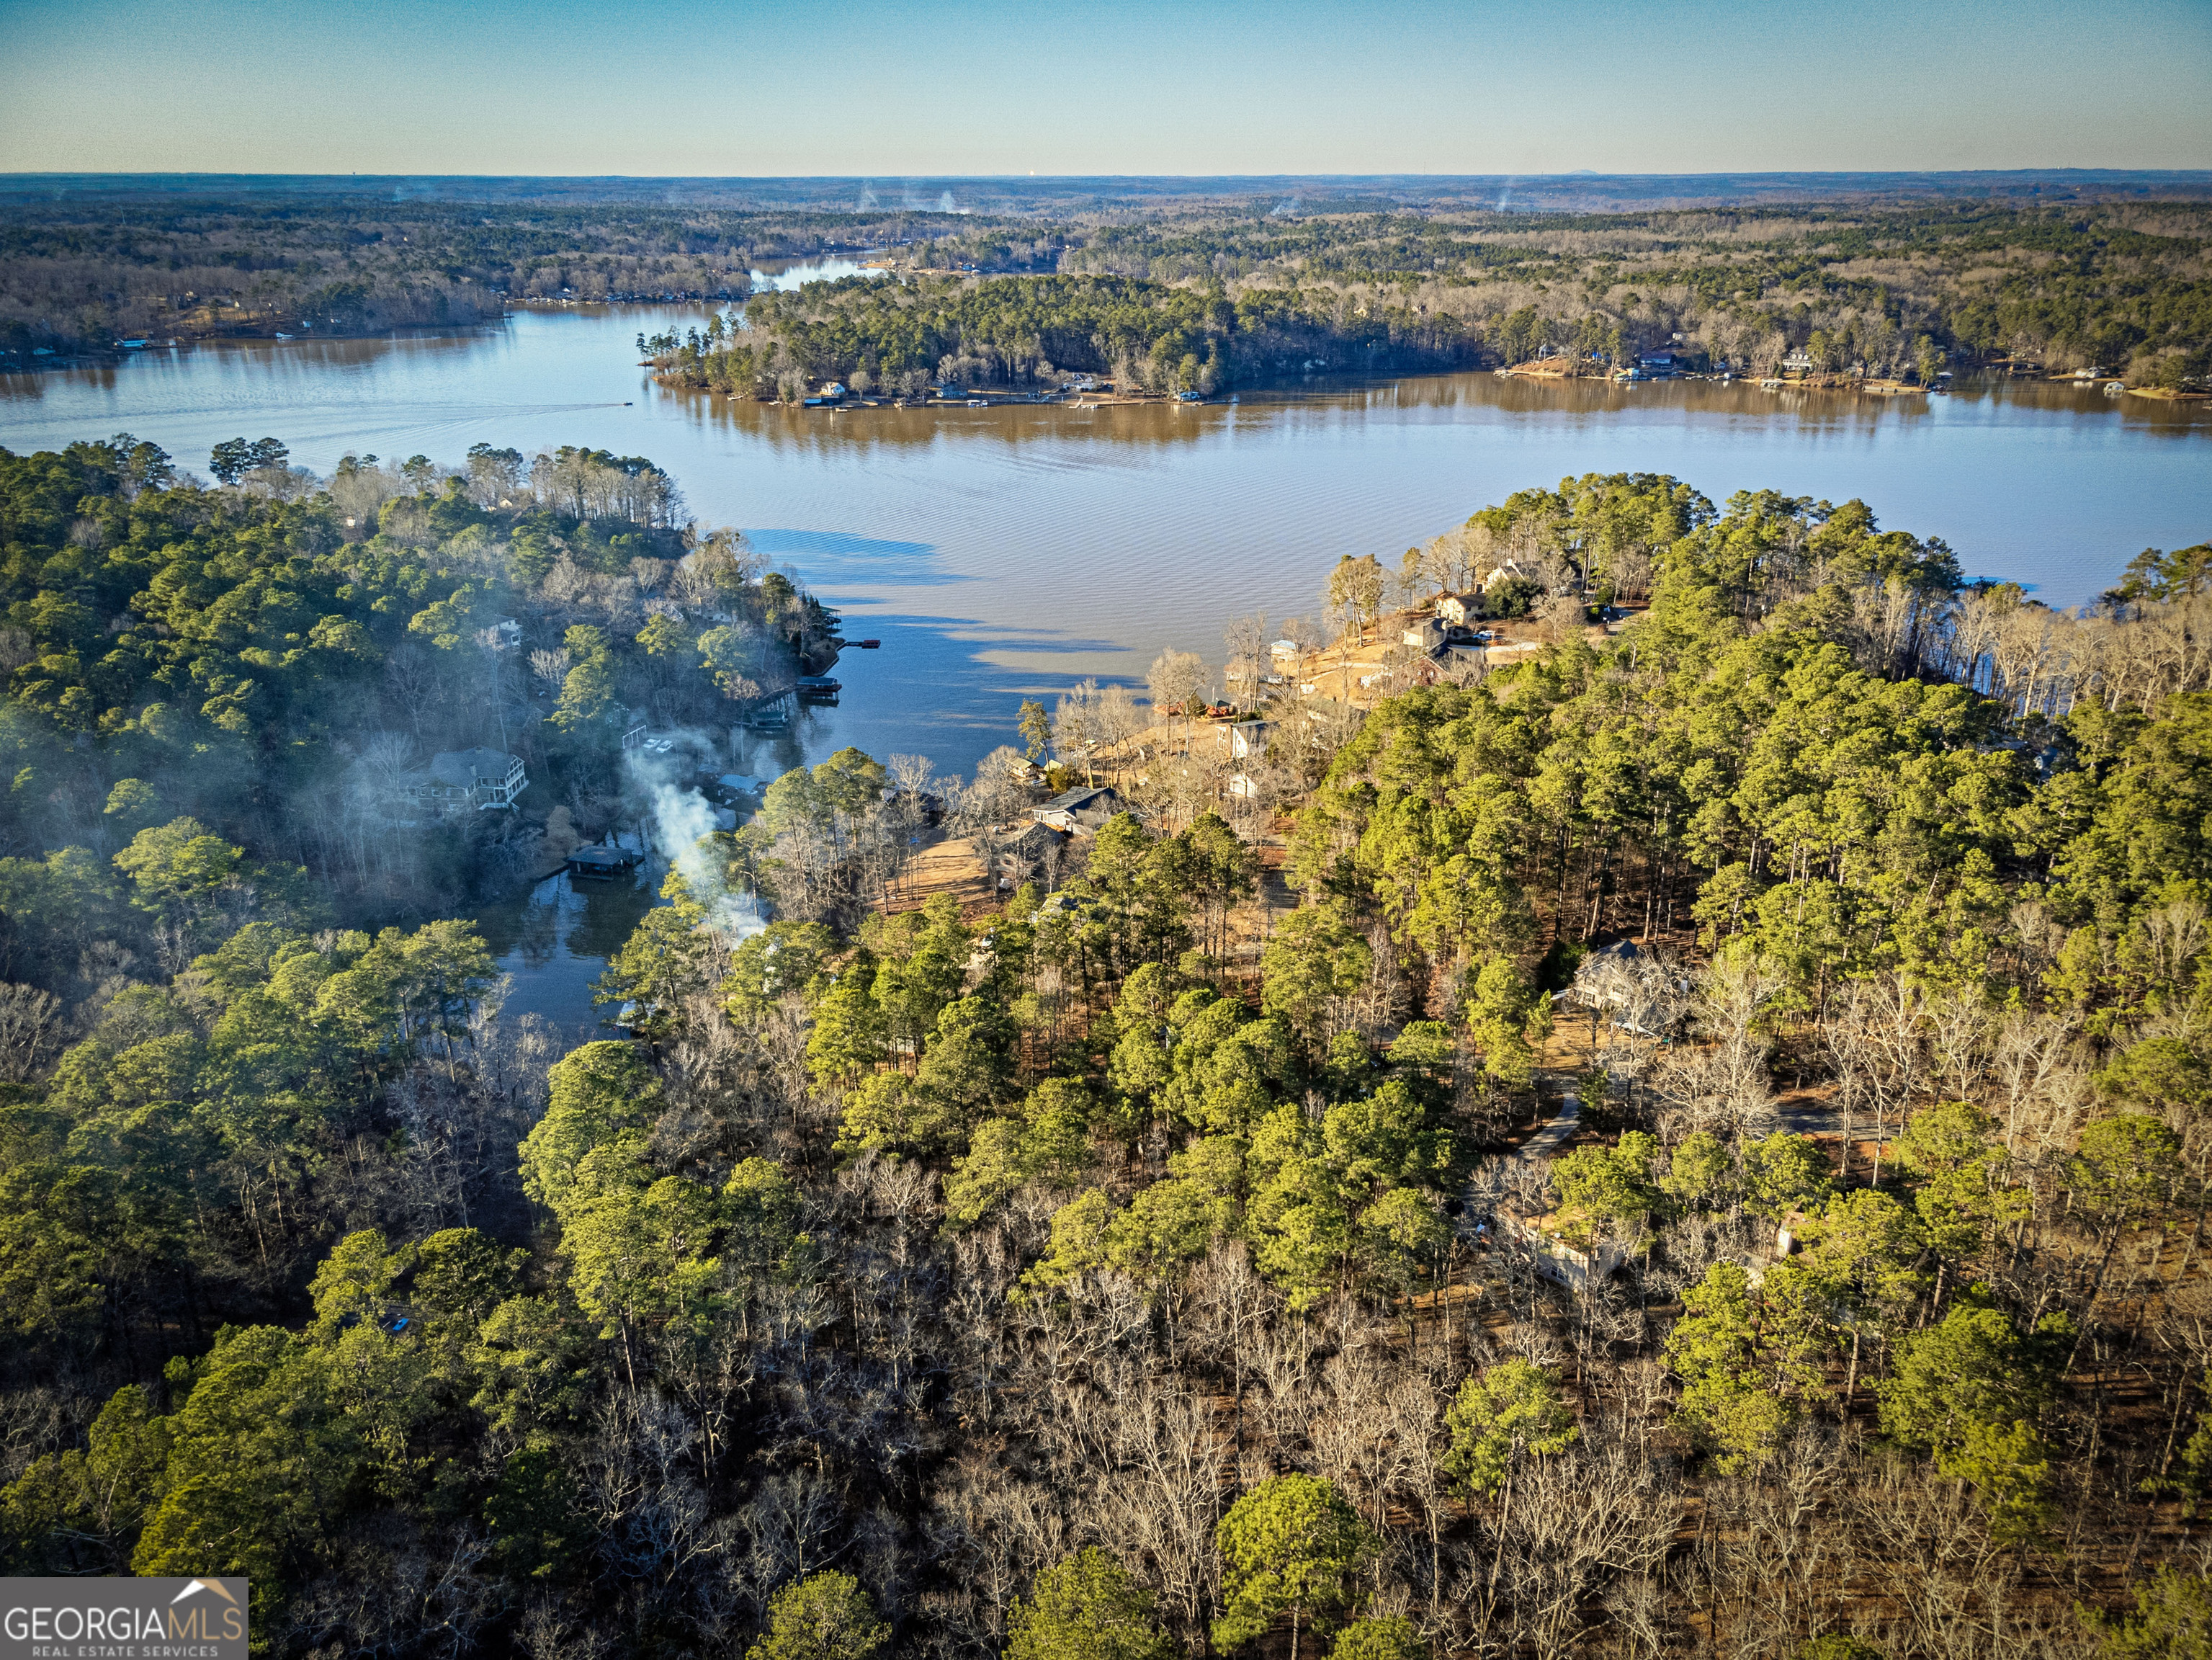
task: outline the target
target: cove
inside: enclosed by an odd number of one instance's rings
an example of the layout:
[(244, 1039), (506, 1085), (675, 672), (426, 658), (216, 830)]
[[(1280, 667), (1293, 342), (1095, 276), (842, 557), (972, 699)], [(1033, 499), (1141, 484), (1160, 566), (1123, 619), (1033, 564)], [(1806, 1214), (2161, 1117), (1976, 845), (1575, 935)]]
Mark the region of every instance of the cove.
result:
[(2046, 383), (1967, 384), (1948, 396), (1881, 399), (1682, 380), (1617, 387), (1462, 374), (1357, 383), (1326, 380), (1195, 405), (811, 412), (661, 389), (635, 364), (635, 336), (701, 322), (700, 307), (577, 307), (519, 312), (486, 329), (359, 340), (226, 343), (148, 353), (112, 367), (0, 377), (0, 443), (20, 453), (128, 429), (203, 471), (211, 445), (234, 436), (283, 438), (299, 463), (326, 472), (347, 450), (455, 459), (478, 441), (527, 451), (568, 442), (649, 456), (674, 475), (699, 519), (738, 525), (884, 648), (844, 654), (841, 705), (813, 710), (738, 767), (763, 776), (853, 743), (876, 754), (920, 752), (956, 772), (1011, 735), (1016, 702), (1090, 675), (1133, 678), (1167, 645), (1221, 657), (1220, 630), (1231, 616), (1316, 614), (1325, 572), (1341, 553), (1377, 553), (1385, 562), (1515, 489), (1592, 471), (1673, 472), (1718, 502), (1741, 488), (1869, 502), (1884, 525), (1949, 541), (1967, 575), (2019, 581), (2056, 605), (2092, 599), (2142, 547), (2188, 545), (2212, 532), (2212, 411)]

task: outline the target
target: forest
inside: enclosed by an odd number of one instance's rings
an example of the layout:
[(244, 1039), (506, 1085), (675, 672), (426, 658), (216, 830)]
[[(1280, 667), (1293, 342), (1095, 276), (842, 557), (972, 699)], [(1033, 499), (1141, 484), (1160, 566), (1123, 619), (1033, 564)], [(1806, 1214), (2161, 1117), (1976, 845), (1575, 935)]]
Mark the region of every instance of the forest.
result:
[[(631, 1035), (571, 1046), (535, 1018), (508, 1019), (483, 942), (462, 921), (352, 927), (289, 854), (283, 757), (336, 741), (330, 701), (399, 635), (445, 631), (400, 571), (488, 524), (407, 543), (392, 520), (509, 513), (523, 477), (392, 479), (369, 538), (346, 479), (192, 483), (122, 438), (6, 462), (15, 745), (0, 1012), (0, 1567), (11, 1573), (247, 1574), (258, 1652), (303, 1656), (1261, 1656), (2183, 1657), (2212, 1620), (2212, 1565), (2196, 1516), (2212, 1475), (2212, 1308), (2202, 1252), (2212, 1150), (2212, 705), (2202, 549), (2148, 551), (2099, 607), (2062, 619), (2010, 591), (1962, 588), (1948, 550), (1844, 505), (1748, 492), (1718, 506), (1672, 477), (1591, 475), (1482, 508), (1407, 572), (1517, 559), (1650, 599), (1620, 633), (1570, 631), (1534, 660), (1318, 721), (1281, 708), (1269, 763), (1293, 777), (1280, 860), (1159, 765), (1048, 874), (981, 910), (901, 901), (896, 861), (921, 830), (926, 766), (848, 751), (776, 780), (751, 823), (689, 849), (602, 985)], [(595, 492), (645, 491), (622, 521), (650, 545), (674, 498), (641, 471), (548, 458), (521, 519), (494, 519), (510, 569), (581, 565)], [(969, 783), (930, 781), (957, 836), (1020, 813), (1011, 746)], [(555, 730), (628, 672), (611, 626), (585, 623), (561, 680)], [(1084, 696), (1022, 722), (1031, 755), (1087, 765)], [(198, 763), (141, 777), (200, 655), (214, 710), (180, 710)], [(1163, 760), (1196, 723), (1163, 702), (1141, 741)], [(1565, 1146), (1521, 1151), (1565, 1097)], [(727, 589), (726, 611), (765, 602), (767, 578)]]
[(59, 201), (0, 197), (0, 353), (105, 353), (121, 337), (267, 334), (281, 327), (345, 336), (407, 326), (453, 326), (497, 319), (509, 301), (743, 298), (752, 260), (816, 253), (842, 238), (847, 246), (910, 239), (933, 216), (896, 212), (861, 215), (614, 202), (398, 200), (335, 193), (283, 198), (74, 195)]
[[(126, 433), (24, 457), (0, 450), (0, 952), (15, 980), (75, 974), (83, 942), (47, 908), (74, 890), (70, 848), (101, 864), (121, 845), (179, 824), (229, 850), (236, 873), (203, 870), (191, 903), (239, 921), (258, 911), (254, 873), (321, 897), (297, 915), (351, 926), (428, 918), (459, 897), (503, 891), (564, 849), (611, 829), (634, 791), (619, 740), (631, 725), (709, 729), (790, 685), (803, 660), (831, 648), (836, 621), (786, 572), (769, 569), (736, 532), (704, 529), (685, 517), (674, 481), (647, 459), (564, 447), (532, 457), (480, 444), (454, 465), (348, 454), (326, 479), (295, 466), (277, 439), (218, 444), (202, 478)], [(434, 754), (481, 747), (518, 756), (532, 780), (517, 811), (418, 824), (394, 794)]]
[(1500, 362), (1521, 362), (1545, 346), (1586, 350), (1617, 362), (1669, 344), (1717, 366), (1768, 374), (1791, 349), (1806, 348), (1818, 368), (1929, 376), (1929, 368), (2017, 359), (2054, 372), (2094, 366), (2145, 385), (2197, 384), (2212, 367), (2212, 212), (2196, 202), (2031, 205), (1932, 201), (1690, 209), (1628, 214), (1382, 212), (1310, 216), (1218, 214), (1099, 228), (1062, 258), (1061, 270), (1203, 283), (1331, 292), (1348, 303), (1455, 319)]
[[(2212, 213), (2196, 186), (2087, 186), (2057, 200), (1870, 181), (1854, 197), (1808, 178), (1801, 199), (1747, 199), (1741, 192), (1658, 207), (1605, 198), (1599, 211), (1565, 211), (1559, 191), (1503, 184), (1491, 207), (1466, 190), (1403, 185), (1365, 197), (1049, 191), (976, 211), (922, 202), (736, 205), (708, 181), (672, 185), (660, 200), (507, 199), (485, 180), (485, 200), (393, 199), (358, 192), (188, 197), (88, 192), (0, 198), (0, 361), (26, 367), (33, 355), (109, 352), (118, 339), (312, 327), (340, 333), (487, 319), (526, 300), (679, 300), (714, 309), (747, 298), (756, 262), (866, 249), (915, 282), (895, 303), (832, 286), (801, 300), (767, 295), (760, 340), (667, 338), (660, 352), (685, 382), (772, 396), (783, 374), (901, 376), (968, 360), (963, 380), (1034, 373), (1039, 362), (1109, 372), (1121, 360), (1164, 386), (1196, 358), (1200, 374), (1286, 375), (1315, 363), (1520, 362), (1544, 350), (1578, 351), (1613, 365), (1662, 348), (1712, 367), (1765, 374), (1799, 349), (1821, 370), (1917, 378), (1990, 364), (2053, 374), (2094, 368), (2143, 386), (2200, 390), (2212, 365)], [(1121, 278), (1116, 283), (1026, 282), (988, 296), (1005, 276)], [(944, 286), (950, 273), (984, 295)]]
[(854, 278), (763, 297), (678, 339), (672, 331), (649, 343), (663, 374), (679, 384), (790, 397), (811, 377), (910, 390), (924, 379), (1021, 385), (1061, 368), (1115, 374), (1117, 384), (1200, 392), (1323, 370), (1518, 363), (1548, 352), (1566, 352), (1610, 369), (1663, 349), (1709, 369), (1768, 375), (1800, 350), (1814, 371), (1893, 375), (1929, 385), (1948, 365), (2021, 364), (2037, 373), (2094, 368), (2165, 389), (2199, 388), (2212, 362), (2212, 299), (2206, 209), (2181, 202), (2061, 212), (1986, 204), (1626, 215), (1183, 212), (1070, 229), (1057, 257), (1060, 279), (988, 275), (1033, 265), (1040, 249), (984, 225), (918, 246), (911, 265), (970, 271), (958, 289), (943, 277), (890, 286)]
[(1231, 302), (1220, 291), (1128, 278), (1008, 276), (981, 280), (925, 277), (907, 280), (853, 277), (756, 296), (739, 312), (716, 314), (680, 344), (672, 335), (641, 341), (665, 380), (676, 385), (794, 401), (823, 380), (837, 380), (861, 394), (875, 389), (915, 395), (932, 385), (1058, 386), (1065, 371), (1111, 374), (1118, 386), (1206, 394), (1310, 369), (1448, 368), (1471, 360), (1456, 321), (1314, 302), (1314, 297), (1253, 289)]
[(1181, 210), (1068, 228), (1057, 253), (1058, 277), (991, 275), (1033, 269), (1045, 247), (984, 222), (917, 246), (907, 265), (970, 273), (888, 284), (855, 278), (761, 297), (699, 330), (644, 341), (665, 376), (678, 384), (787, 398), (823, 378), (911, 392), (925, 380), (1016, 385), (1049, 379), (1053, 368), (1114, 374), (1117, 385), (1205, 392), (1317, 371), (1515, 363), (1561, 351), (1610, 369), (1663, 349), (1705, 368), (1769, 376), (1796, 350), (1819, 373), (1852, 372), (1932, 383), (1948, 367), (2000, 362), (2039, 374), (2094, 368), (2162, 389), (2199, 389), (2212, 365), (2212, 218), (2200, 204), (2174, 202), (2059, 210), (1979, 204), (1601, 215)]

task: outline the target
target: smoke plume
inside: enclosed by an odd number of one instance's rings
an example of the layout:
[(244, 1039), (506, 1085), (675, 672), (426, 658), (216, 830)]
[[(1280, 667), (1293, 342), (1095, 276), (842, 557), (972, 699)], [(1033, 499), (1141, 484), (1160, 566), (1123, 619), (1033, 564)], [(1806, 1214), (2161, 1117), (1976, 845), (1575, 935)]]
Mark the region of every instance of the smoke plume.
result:
[[(714, 807), (695, 789), (679, 786), (674, 780), (672, 765), (666, 757), (653, 751), (632, 751), (625, 753), (624, 763), (629, 782), (647, 805), (653, 841), (668, 857), (705, 913), (704, 925), (727, 945), (733, 945), (765, 927), (765, 922), (751, 895), (731, 890), (726, 880), (723, 861), (708, 838), (717, 830)], [(711, 756), (711, 745), (695, 739), (690, 743)]]

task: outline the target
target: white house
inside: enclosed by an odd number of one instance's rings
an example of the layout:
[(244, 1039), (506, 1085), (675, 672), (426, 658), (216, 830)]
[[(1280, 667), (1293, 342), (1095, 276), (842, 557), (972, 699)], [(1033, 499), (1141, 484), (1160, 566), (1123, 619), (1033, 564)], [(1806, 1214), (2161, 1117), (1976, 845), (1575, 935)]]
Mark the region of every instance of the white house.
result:
[(1456, 628), (1468, 626), (1483, 615), (1480, 592), (1469, 594), (1441, 594), (1436, 602), (1435, 614), (1437, 620), (1448, 627)]
[(1263, 721), (1251, 721), (1215, 728), (1219, 740), (1227, 745), (1231, 758), (1240, 761), (1263, 756), (1274, 723)]
[(1655, 1037), (1671, 1027), (1686, 1004), (1689, 985), (1686, 976), (1626, 940), (1592, 951), (1578, 966), (1566, 996), (1569, 1001), (1596, 1011), (1625, 1030)]
[(441, 752), (433, 757), (428, 767), (403, 775), (397, 786), (402, 800), (437, 812), (458, 814), (471, 812), (513, 809), (516, 798), (528, 787), (524, 762), (510, 753), (480, 747), (456, 752)]
[(1587, 1252), (1534, 1224), (1504, 1212), (1498, 1216), (1498, 1237), (1528, 1250), (1534, 1272), (1572, 1290), (1580, 1290), (1594, 1280), (1604, 1280), (1617, 1269), (1626, 1255), (1620, 1242), (1600, 1239)]

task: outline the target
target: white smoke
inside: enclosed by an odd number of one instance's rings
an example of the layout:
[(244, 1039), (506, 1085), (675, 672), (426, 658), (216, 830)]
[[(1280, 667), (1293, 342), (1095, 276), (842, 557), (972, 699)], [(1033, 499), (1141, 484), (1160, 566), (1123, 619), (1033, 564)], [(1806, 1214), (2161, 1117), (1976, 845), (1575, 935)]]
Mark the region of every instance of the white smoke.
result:
[(870, 185), (864, 182), (860, 191), (856, 211), (866, 212), (877, 208), (878, 199)]
[(752, 896), (728, 887), (722, 859), (708, 839), (717, 830), (714, 808), (695, 789), (679, 787), (671, 777), (669, 763), (657, 754), (631, 750), (623, 757), (629, 781), (647, 803), (653, 841), (668, 857), (705, 913), (704, 925), (726, 945), (733, 945), (764, 929), (765, 922)]
[(948, 189), (941, 193), (938, 210), (944, 213), (952, 213), (957, 211), (951, 192)]

